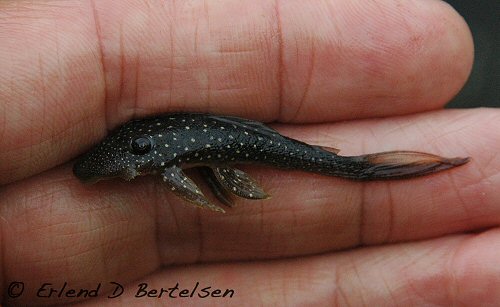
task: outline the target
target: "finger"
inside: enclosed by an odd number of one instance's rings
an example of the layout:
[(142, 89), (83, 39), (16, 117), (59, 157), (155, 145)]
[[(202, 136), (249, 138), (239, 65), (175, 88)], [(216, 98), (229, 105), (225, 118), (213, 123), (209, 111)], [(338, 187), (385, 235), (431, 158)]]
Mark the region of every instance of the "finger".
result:
[(472, 45), (469, 31), (461, 18), (448, 5), (435, 1), (405, 2), (385, 1), (376, 2), (331, 0), (325, 2), (277, 1), (202, 2), (186, 3), (103, 1), (74, 1), (20, 4), (13, 2), (0, 3), (2, 26), (0, 30), (0, 64), (2, 68), (0, 79), (0, 170), (3, 174), (0, 183), (12, 181), (46, 169), (72, 157), (105, 135), (106, 130), (132, 117), (167, 111), (201, 111), (240, 115), (265, 121), (316, 122), (415, 112), (440, 107), (462, 86), (470, 70), (472, 59)]
[[(158, 178), (139, 178), (131, 182), (109, 181), (90, 186), (81, 185), (71, 174), (68, 166), (6, 186), (0, 195), (3, 203), (0, 209), (5, 267), (10, 269), (3, 274), (8, 279), (14, 277), (42, 281), (46, 273), (63, 268), (75, 273), (73, 278), (79, 282), (106, 272), (114, 276), (128, 271), (123, 280), (132, 280), (149, 272), (161, 264), (233, 260), (265, 259), (312, 254), (369, 245), (421, 239), (497, 226), (500, 220), (499, 194), (495, 192), (499, 184), (500, 160), (495, 158), (500, 138), (497, 127), (499, 113), (492, 110), (446, 111), (382, 120), (367, 120), (358, 122), (297, 128), (286, 126), (278, 127), (281, 131), (306, 141), (341, 148), (341, 154), (357, 154), (396, 149), (416, 149), (448, 156), (470, 156), (473, 160), (467, 165), (435, 175), (409, 180), (362, 183), (300, 172), (281, 171), (251, 167), (245, 168), (272, 196), (271, 200), (257, 202), (238, 200), (237, 205), (224, 215), (194, 208), (171, 194)], [(82, 274), (72, 271), (90, 264), (94, 265)], [(33, 274), (33, 267), (41, 267), (40, 274)]]
[[(500, 272), (498, 264), (498, 248), (500, 248), (500, 232), (496, 229), (477, 235), (454, 236), (427, 241), (353, 250), (344, 253), (270, 261), (173, 267), (127, 285), (126, 290), (121, 298), (123, 303), (135, 302), (140, 294), (144, 300), (154, 302), (159, 299), (180, 300), (218, 304), (224, 302), (247, 305), (311, 305), (362, 306), (368, 304), (379, 306), (416, 306), (427, 305), (450, 306), (458, 304), (468, 306), (476, 305), (479, 300), (484, 305), (497, 305), (500, 299), (497, 289), (500, 285)], [(110, 303), (101, 299), (89, 303), (93, 305)], [(157, 291), (156, 295), (148, 299), (145, 293), (154, 294), (153, 290)], [(185, 293), (194, 296), (184, 298)], [(158, 297), (162, 287), (165, 291)]]
[[(128, 282), (152, 272), (160, 266), (156, 237), (156, 227), (153, 204), (138, 205), (130, 195), (123, 196), (117, 193), (114, 200), (109, 191), (100, 193), (94, 190), (87, 193), (81, 189), (70, 188), (76, 183), (63, 176), (48, 176), (39, 182), (33, 178), (24, 182), (32, 187), (34, 193), (18, 194), (19, 190), (13, 191), (8, 187), (1, 193), (2, 205), (0, 209), (0, 238), (10, 246), (2, 246), (2, 258), (8, 260), (2, 263), (0, 284), (6, 289), (11, 281), (19, 281), (24, 283), (23, 295), (16, 299), (16, 304), (24, 305), (24, 302), (49, 301), (50, 289), (55, 289), (54, 303), (62, 304), (61, 298), (68, 297), (60, 291), (67, 282), (66, 291), (78, 288), (95, 289), (98, 283), (102, 283), (101, 290), (105, 292), (112, 288), (110, 281), (119, 280)], [(17, 194), (17, 200), (13, 202), (13, 196), (10, 192)], [(91, 194), (94, 198), (85, 197)]]

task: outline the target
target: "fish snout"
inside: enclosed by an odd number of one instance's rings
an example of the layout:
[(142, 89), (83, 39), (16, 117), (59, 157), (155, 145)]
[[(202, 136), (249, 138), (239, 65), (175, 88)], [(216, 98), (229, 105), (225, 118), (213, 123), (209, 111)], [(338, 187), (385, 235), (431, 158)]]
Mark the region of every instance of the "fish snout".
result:
[(84, 183), (91, 184), (96, 182), (99, 180), (100, 176), (94, 171), (92, 169), (84, 160), (78, 160), (73, 166), (73, 172), (76, 177), (82, 182)]

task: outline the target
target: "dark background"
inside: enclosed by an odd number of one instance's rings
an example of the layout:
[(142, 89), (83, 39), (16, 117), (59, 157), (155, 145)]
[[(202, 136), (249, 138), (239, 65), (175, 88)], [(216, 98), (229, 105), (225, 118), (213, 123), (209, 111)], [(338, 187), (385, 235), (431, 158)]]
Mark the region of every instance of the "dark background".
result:
[(463, 16), (471, 29), (474, 40), (475, 50), (475, 57), (473, 69), (469, 79), (465, 86), (461, 91), (446, 107), (477, 107), (481, 106), (500, 107), (500, 0), (445, 0), (451, 5)]

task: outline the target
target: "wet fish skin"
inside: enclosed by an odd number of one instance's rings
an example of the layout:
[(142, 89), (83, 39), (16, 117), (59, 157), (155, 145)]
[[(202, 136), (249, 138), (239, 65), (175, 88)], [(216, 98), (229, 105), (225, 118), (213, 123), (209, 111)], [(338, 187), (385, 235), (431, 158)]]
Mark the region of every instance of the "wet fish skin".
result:
[(232, 116), (222, 116), (200, 113), (174, 113), (129, 121), (114, 131), (98, 145), (78, 159), (73, 168), (74, 175), (84, 182), (93, 183), (103, 179), (119, 177), (130, 180), (140, 175), (161, 173), (165, 182), (175, 194), (198, 206), (224, 212), (222, 208), (208, 201), (196, 184), (183, 173), (183, 169), (191, 167), (202, 167), (202, 173), (215, 195), (226, 205), (232, 205), (231, 194), (250, 199), (264, 199), (270, 196), (249, 175), (233, 167), (238, 164), (262, 164), (285, 169), (293, 169), (356, 180), (402, 179), (434, 173), (467, 163), (470, 158), (445, 158), (430, 154), (410, 151), (395, 151), (355, 156), (340, 156), (337, 149), (312, 145), (281, 135), (275, 130), (259, 122)]

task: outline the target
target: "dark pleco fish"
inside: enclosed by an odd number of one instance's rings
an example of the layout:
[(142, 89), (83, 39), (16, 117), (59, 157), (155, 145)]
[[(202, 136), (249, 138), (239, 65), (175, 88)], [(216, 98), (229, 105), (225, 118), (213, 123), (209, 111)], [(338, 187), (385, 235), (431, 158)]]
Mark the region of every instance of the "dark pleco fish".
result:
[(262, 123), (242, 118), (195, 113), (176, 113), (131, 121), (116, 129), (101, 143), (80, 158), (74, 166), (73, 172), (83, 182), (95, 182), (102, 179), (118, 177), (130, 180), (139, 175), (161, 173), (165, 182), (175, 194), (198, 206), (224, 212), (222, 208), (208, 201), (196, 184), (183, 173), (182, 168), (198, 167), (215, 195), (226, 205), (232, 206), (231, 194), (250, 199), (264, 199), (268, 196), (255, 180), (241, 170), (234, 168), (235, 164), (257, 163), (287, 169), (293, 169), (358, 180), (400, 179), (430, 174), (467, 163), (470, 158), (445, 158), (430, 154), (410, 151), (395, 151), (355, 156), (339, 156), (336, 149), (311, 145), (284, 136)]

